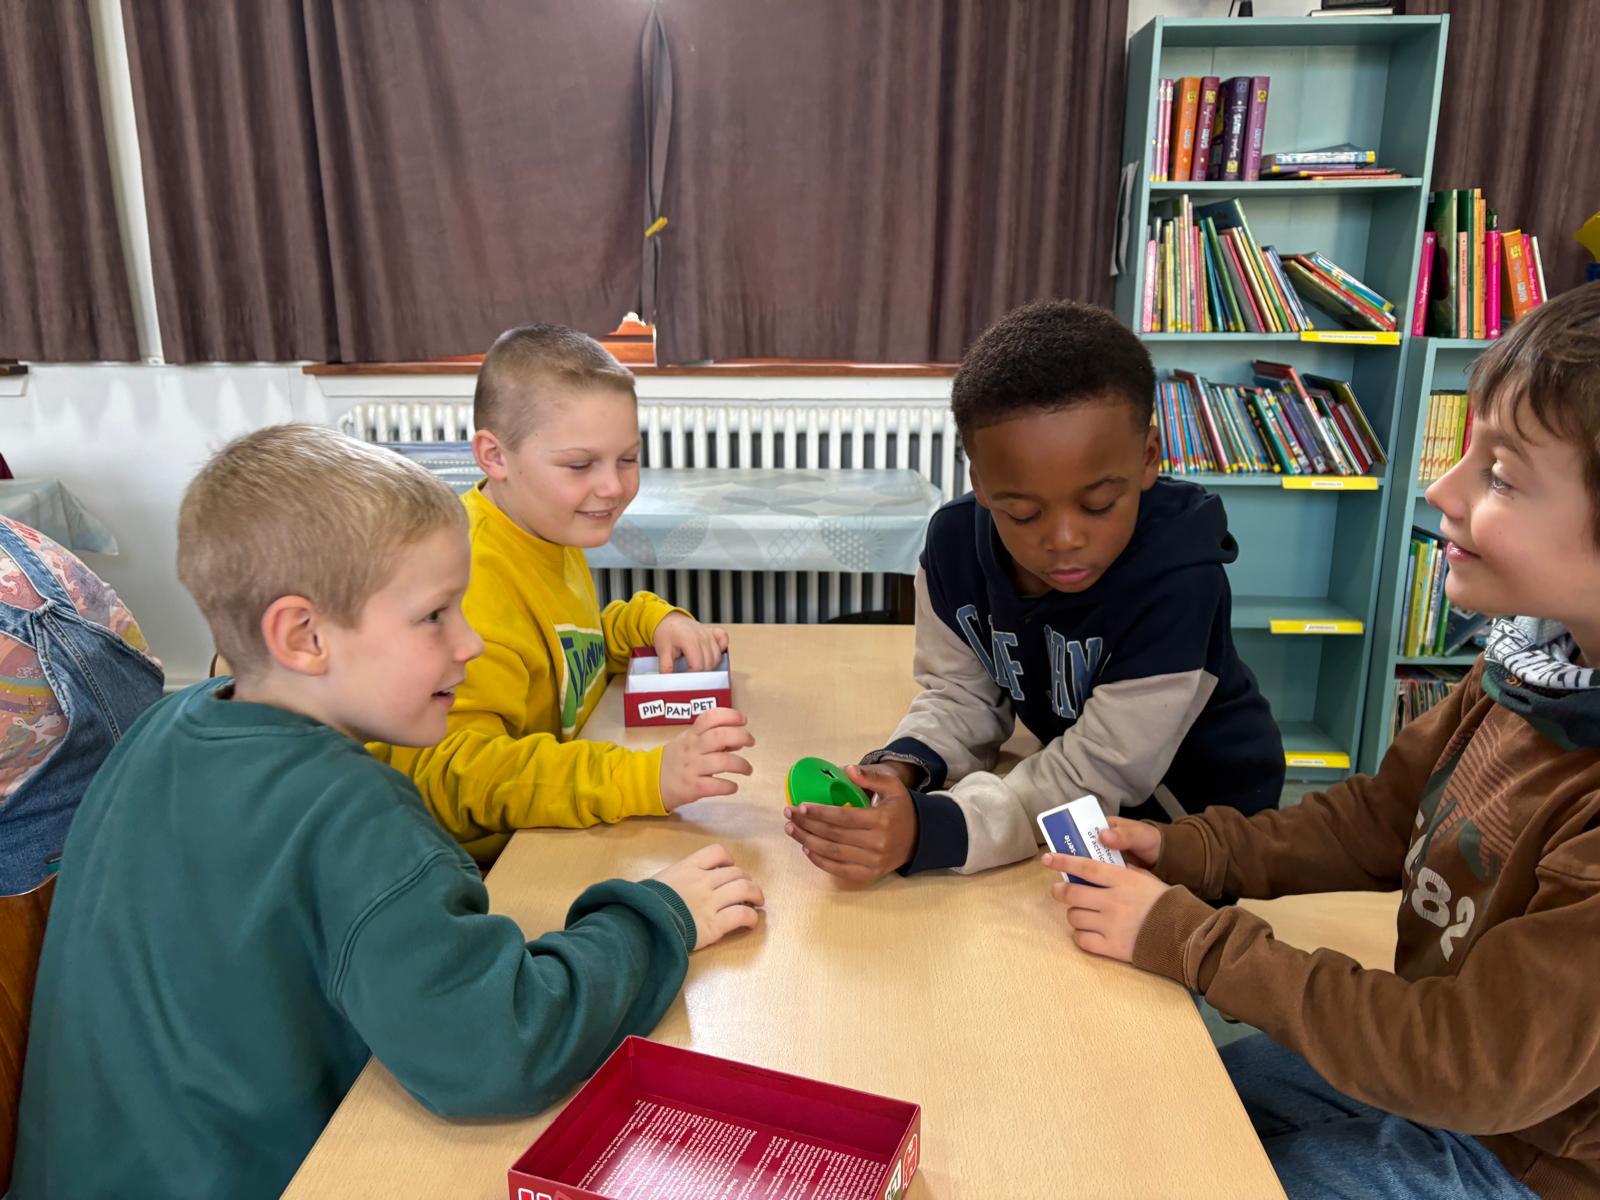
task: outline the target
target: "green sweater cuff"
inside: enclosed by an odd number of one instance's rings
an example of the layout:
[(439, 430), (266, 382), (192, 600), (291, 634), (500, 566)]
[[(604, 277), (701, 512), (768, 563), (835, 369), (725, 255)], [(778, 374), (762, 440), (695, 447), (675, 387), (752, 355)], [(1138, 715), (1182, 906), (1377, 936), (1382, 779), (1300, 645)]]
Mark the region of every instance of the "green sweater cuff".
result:
[(680, 935), (683, 939), (686, 953), (692, 953), (696, 947), (697, 935), (695, 921), (687, 905), (679, 893), (669, 886), (653, 879), (640, 881), (640, 886), (655, 894), (667, 905), (678, 927)]
[(1214, 910), (1185, 887), (1173, 885), (1158, 899), (1147, 915), (1136, 939), (1131, 960), (1135, 967), (1173, 980), (1193, 989), (1198, 981), (1191, 977), (1190, 964), (1186, 961), (1188, 946), (1195, 933), (1216, 914)]

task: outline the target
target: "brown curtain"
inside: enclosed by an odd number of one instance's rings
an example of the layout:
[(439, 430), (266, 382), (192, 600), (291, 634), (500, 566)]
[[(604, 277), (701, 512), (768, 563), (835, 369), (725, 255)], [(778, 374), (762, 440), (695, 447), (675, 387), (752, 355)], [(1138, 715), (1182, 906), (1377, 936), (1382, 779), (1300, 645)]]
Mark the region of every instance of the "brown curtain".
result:
[(639, 303), (644, 148), (639, 95), (641, 36), (647, 10), (638, 0), (477, 0), (470, 4), (405, 0), (124, 0), (142, 142), (163, 335), (169, 359), (393, 361), (480, 352), (507, 325), (545, 319), (603, 334)]
[(0, 2), (0, 168), (7, 176), (0, 190), (0, 358), (61, 361), (136, 360), (139, 356), (126, 267), (116, 213), (88, 12), (81, 0)]
[(1499, 211), (1502, 228), (1517, 228), (1539, 237), (1546, 284), (1552, 295), (1583, 282), (1585, 264), (1592, 261), (1572, 235), (1600, 206), (1600, 153), (1596, 149), (1600, 115), (1600, 2), (1585, 0), (1405, 0), (1404, 11), (1411, 15), (1446, 13), (1450, 16), (1443, 91), (1432, 182), (1434, 188), (1482, 187), (1490, 204)]
[(340, 358), (301, 8), (296, 0), (122, 0), (140, 143), (163, 354), (171, 362), (326, 360)]
[(1060, 296), (1110, 303), (1109, 240), (1113, 228), (1126, 35), (1126, 0), (1087, 3), (972, 0), (809, 0), (745, 0), (737, 4), (661, 0), (674, 66), (672, 142), (665, 191), (658, 356), (663, 361), (782, 356), (887, 361), (954, 360), (985, 325), (1012, 306), (1037, 297)]
[(341, 349), (349, 359), (395, 360), (479, 352), (507, 326), (532, 320), (556, 321), (596, 334), (609, 332), (639, 301), (644, 183), (643, 126), (639, 96), (641, 37), (648, 8), (638, 0), (476, 0), (469, 4), (423, 0), (323, 0), (307, 6), (307, 27)]

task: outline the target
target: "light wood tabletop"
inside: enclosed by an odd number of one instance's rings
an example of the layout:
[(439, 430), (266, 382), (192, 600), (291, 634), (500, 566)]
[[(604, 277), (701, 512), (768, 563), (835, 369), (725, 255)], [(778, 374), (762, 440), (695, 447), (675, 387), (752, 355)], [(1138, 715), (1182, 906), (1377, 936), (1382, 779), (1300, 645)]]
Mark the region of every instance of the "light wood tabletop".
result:
[[(739, 626), (730, 630), (734, 705), (746, 714), (759, 745), (749, 754), (756, 771), (735, 797), (697, 802), (667, 819), (636, 819), (588, 830), (536, 830), (517, 834), (487, 879), (494, 909), (516, 919), (530, 937), (559, 926), (570, 902), (586, 884), (607, 877), (643, 878), (710, 841), (721, 841), (763, 886), (768, 900), (761, 925), (692, 956), (684, 992), (651, 1035), (656, 1040), (919, 1103), (924, 1107), (922, 1163), (911, 1198), (1079, 1196), (1149, 1200), (1165, 1197), (1278, 1198), (1283, 1194), (1187, 992), (1175, 984), (1081, 952), (1069, 940), (1064, 909), (1047, 894), (1054, 877), (1033, 860), (967, 878), (940, 872), (852, 888), (815, 869), (783, 832), (783, 777), (790, 763), (807, 754), (847, 763), (884, 740), (917, 690), (910, 673), (911, 629), (891, 626)], [(351, 1196), (504, 1198), (508, 1167), (562, 1108), (524, 1119), (449, 1121), (428, 1114), (374, 1061), (363, 1073), (284, 1195), (296, 1199)], [(642, 747), (657, 744), (672, 731), (622, 728), (619, 687), (613, 686), (585, 730), (587, 736)]]

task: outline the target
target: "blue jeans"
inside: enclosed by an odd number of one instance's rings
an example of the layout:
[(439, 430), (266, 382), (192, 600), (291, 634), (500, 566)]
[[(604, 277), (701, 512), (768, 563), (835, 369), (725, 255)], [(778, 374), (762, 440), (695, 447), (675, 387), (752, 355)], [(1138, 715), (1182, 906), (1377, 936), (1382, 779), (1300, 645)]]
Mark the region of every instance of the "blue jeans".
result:
[(1332, 1087), (1300, 1057), (1260, 1033), (1225, 1045), (1219, 1052), (1289, 1200), (1458, 1200), (1538, 1200), (1534, 1193), (1513, 1178), (1492, 1152), (1471, 1136), (1423, 1126), (1351, 1099)]
[(58, 861), (72, 817), (102, 762), (146, 708), (162, 697), (163, 671), (117, 634), (80, 616), (66, 587), (20, 535), (0, 521), (0, 547), (18, 565), (42, 600), (32, 611), (0, 602), (0, 633), (36, 651), (43, 680), (49, 685), (66, 721), (66, 732), (44, 761), (0, 807), (0, 895), (28, 891), (40, 884)]

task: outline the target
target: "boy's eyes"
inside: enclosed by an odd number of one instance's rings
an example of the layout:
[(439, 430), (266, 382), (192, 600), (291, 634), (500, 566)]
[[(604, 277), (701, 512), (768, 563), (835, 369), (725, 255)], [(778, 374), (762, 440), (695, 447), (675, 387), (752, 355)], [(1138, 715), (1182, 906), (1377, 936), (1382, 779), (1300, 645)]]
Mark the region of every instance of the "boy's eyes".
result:
[(1021, 516), (1005, 512), (1004, 515), (1013, 523), (1019, 525), (1024, 525), (1032, 522), (1037, 519), (1039, 514), (1037, 512)]
[(447, 610), (442, 608), (433, 611), (426, 615), (424, 619), (425, 623), (437, 623), (443, 620)]
[(1493, 468), (1486, 468), (1482, 473), (1487, 486), (1493, 491), (1506, 492), (1513, 490), (1509, 483), (1494, 473)]
[(1084, 506), (1083, 510), (1086, 514), (1095, 516), (1108, 514), (1114, 506), (1114, 502), (1098, 507), (1094, 507)]
[[(586, 471), (595, 465), (594, 460), (584, 462), (563, 464), (566, 469), (579, 472)], [(624, 457), (618, 460), (619, 464), (625, 466), (637, 465), (640, 459), (636, 456)]]

